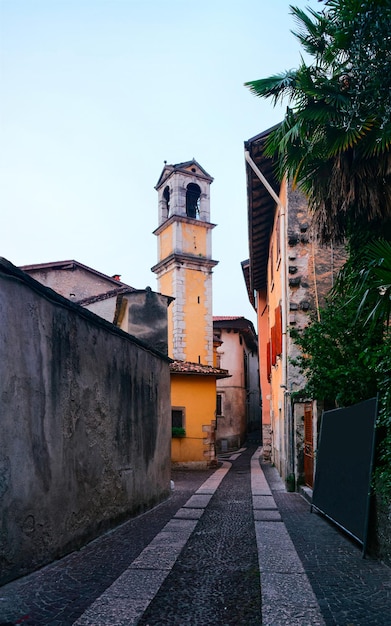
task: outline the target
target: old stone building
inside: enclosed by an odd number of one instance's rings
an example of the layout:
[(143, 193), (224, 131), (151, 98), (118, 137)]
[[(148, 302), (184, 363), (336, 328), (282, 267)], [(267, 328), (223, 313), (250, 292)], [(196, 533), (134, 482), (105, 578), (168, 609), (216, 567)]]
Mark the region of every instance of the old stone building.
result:
[(227, 316), (219, 317), (213, 316), (213, 324), (215, 340), (218, 344), (216, 352), (218, 366), (229, 371), (230, 377), (217, 380), (216, 437), (216, 447), (219, 452), (225, 452), (229, 450), (238, 449), (244, 442), (248, 433), (260, 430), (260, 396), (258, 350), (258, 341), (252, 322), (243, 317)]
[(142, 290), (134, 288), (120, 281), (120, 276), (116, 275), (111, 277), (74, 260), (61, 261), (22, 266), (21, 269), (36, 280), (77, 304), (89, 310), (112, 323), (117, 327), (146, 342), (163, 353), (167, 354), (167, 309), (173, 298), (154, 292), (148, 287)]
[(260, 378), (262, 402), (262, 422), (264, 455), (275, 463), (281, 475), (290, 482), (304, 481), (312, 486), (318, 427), (317, 407), (310, 398), (293, 394), (302, 390), (305, 380), (292, 362), (299, 352), (290, 334), (290, 328), (302, 328), (307, 325), (310, 317), (319, 315), (319, 307), (333, 284), (334, 279), (345, 258), (344, 248), (320, 247), (311, 233), (307, 203), (303, 195), (284, 180), (281, 184), (274, 175), (273, 161), (264, 154), (265, 141), (270, 129), (246, 141), (245, 148), (248, 199), (249, 261), (242, 264), (250, 300), (257, 312), (259, 344)]

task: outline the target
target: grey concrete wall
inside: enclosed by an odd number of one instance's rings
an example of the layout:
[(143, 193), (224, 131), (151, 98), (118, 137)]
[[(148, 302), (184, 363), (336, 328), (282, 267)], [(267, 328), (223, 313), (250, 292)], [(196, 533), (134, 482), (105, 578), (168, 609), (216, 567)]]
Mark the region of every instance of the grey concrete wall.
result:
[(47, 289), (7, 262), (0, 261), (0, 407), (1, 411), (0, 430), (0, 583), (30, 571), (76, 548), (127, 518), (143, 511), (165, 498), (169, 494), (171, 426), (169, 362), (162, 355), (103, 320)]

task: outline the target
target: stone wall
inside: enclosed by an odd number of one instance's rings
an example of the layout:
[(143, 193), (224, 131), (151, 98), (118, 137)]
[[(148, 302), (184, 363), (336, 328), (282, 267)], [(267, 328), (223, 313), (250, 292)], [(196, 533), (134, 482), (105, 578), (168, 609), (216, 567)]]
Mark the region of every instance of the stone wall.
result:
[(168, 496), (170, 481), (170, 453), (171, 431), (169, 361), (161, 354), (88, 311), (68, 301), (23, 273), (5, 260), (0, 260), (0, 386), (1, 409), (0, 432), (0, 510), (2, 523), (0, 533), (0, 584), (29, 572), (77, 548), (122, 521), (145, 510)]

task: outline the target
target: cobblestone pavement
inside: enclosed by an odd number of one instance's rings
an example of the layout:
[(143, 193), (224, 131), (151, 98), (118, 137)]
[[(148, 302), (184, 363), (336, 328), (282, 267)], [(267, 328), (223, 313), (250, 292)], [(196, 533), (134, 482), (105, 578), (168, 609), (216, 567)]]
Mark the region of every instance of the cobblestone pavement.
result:
[(225, 461), (217, 471), (174, 472), (175, 490), (169, 499), (151, 511), (126, 523), (80, 550), (32, 574), (0, 588), (0, 626), (21, 624), (27, 626), (184, 626), (325, 626), (391, 626), (391, 570), (377, 561), (361, 557), (361, 548), (318, 513), (310, 513), (310, 506), (301, 495), (287, 492), (276, 470), (269, 464), (259, 464), (259, 448), (251, 444), (247, 449)]
[(269, 484), (283, 521), (302, 563), (318, 602), (326, 626), (391, 626), (391, 569), (368, 556), (363, 560), (361, 547), (325, 518), (314, 511), (310, 513), (310, 504), (297, 493), (286, 493), (276, 470), (269, 464), (262, 464), (262, 469)]
[(258, 557), (252, 511), (251, 488), (249, 467), (254, 448), (250, 448), (241, 454), (225, 477), (219, 488), (215, 493), (174, 567), (140, 621), (139, 626), (234, 625), (258, 626), (260, 622), (261, 606)]
[(175, 490), (169, 499), (152, 510), (122, 525), (118, 528), (89, 544), (84, 548), (30, 575), (0, 587), (0, 626), (19, 624), (26, 626), (70, 626), (123, 572), (206, 479), (212, 474), (214, 470), (192, 472), (174, 471), (172, 477), (175, 483)]

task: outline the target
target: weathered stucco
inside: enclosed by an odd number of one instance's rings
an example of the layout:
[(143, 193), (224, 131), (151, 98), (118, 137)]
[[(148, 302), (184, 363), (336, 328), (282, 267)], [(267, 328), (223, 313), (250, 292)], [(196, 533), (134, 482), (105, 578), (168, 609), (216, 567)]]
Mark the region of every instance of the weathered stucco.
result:
[(172, 300), (169, 297), (155, 292), (148, 287), (144, 290), (131, 292), (126, 295), (128, 310), (128, 332), (136, 336), (165, 355), (168, 353), (167, 308)]
[(230, 377), (217, 380), (217, 393), (221, 395), (221, 404), (222, 414), (216, 416), (217, 427), (216, 434), (216, 447), (219, 452), (237, 449), (243, 444), (248, 431), (260, 428), (260, 395), (258, 365), (258, 351), (256, 345), (256, 337), (254, 332), (253, 345), (247, 346), (245, 338), (249, 330), (250, 322), (244, 318), (233, 318), (233, 320), (214, 320), (214, 331), (219, 337), (221, 344), (217, 349), (220, 367), (229, 371)]
[(0, 584), (28, 572), (80, 546), (121, 521), (150, 507), (169, 494), (171, 426), (169, 362), (161, 354), (89, 312), (50, 291), (4, 260), (0, 264), (0, 382), (1, 413), (0, 430), (0, 512), (1, 516), (0, 545)]

